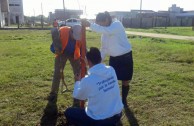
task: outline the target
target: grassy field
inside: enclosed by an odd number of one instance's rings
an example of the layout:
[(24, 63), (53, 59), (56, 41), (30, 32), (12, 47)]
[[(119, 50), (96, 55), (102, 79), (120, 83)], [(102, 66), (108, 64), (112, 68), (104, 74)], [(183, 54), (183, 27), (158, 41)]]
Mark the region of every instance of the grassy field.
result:
[(164, 34), (170, 34), (177, 35), (190, 36), (194, 36), (194, 31), (192, 31), (192, 27), (166, 27), (168, 28), (160, 27), (156, 27), (152, 28), (144, 29), (127, 28), (128, 31), (132, 31), (145, 32), (155, 33)]
[[(128, 99), (129, 108), (124, 109), (124, 114), (122, 121), (123, 126), (134, 126), (138, 125), (143, 126), (190, 126), (194, 125), (194, 42), (190, 41), (149, 38), (139, 38), (135, 36), (128, 36), (133, 47), (134, 67), (134, 74)], [(54, 55), (49, 50), (51, 39), (50, 31), (36, 30), (11, 30), (0, 30), (0, 110), (0, 126), (8, 126), (12, 125), (17, 126), (33, 126), (44, 121), (43, 115), (45, 114), (45, 109), (50, 107), (46, 98), (50, 91), (53, 72)], [(53, 107), (59, 112), (72, 105), (72, 92), (67, 92), (63, 94), (59, 94), (57, 104)], [(87, 32), (87, 46), (89, 47), (93, 46), (100, 47), (100, 35), (92, 32)], [(71, 68), (68, 61), (65, 71), (67, 85), (72, 91), (73, 85), (73, 77)], [(53, 123), (57, 125), (61, 121), (56, 117), (52, 117)], [(106, 64), (108, 60), (108, 56), (105, 62)], [(53, 111), (47, 112), (52, 113)]]

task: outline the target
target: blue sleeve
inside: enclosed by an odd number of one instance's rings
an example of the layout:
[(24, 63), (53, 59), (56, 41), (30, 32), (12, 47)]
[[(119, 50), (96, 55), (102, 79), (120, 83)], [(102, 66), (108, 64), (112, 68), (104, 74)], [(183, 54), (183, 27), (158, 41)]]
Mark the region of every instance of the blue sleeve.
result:
[(54, 46), (52, 41), (52, 44), (50, 46), (50, 50), (52, 53), (56, 53), (55, 52)]

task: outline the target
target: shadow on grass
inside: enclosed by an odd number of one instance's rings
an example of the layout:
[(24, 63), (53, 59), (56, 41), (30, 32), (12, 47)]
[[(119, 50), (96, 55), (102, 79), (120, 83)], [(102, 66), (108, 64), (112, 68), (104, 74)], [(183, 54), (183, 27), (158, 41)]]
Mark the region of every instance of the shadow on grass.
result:
[(138, 122), (134, 115), (134, 114), (130, 109), (129, 107), (125, 107), (124, 111), (127, 119), (130, 125), (131, 126), (139, 126)]
[(45, 107), (44, 112), (41, 118), (41, 120), (40, 125), (43, 126), (56, 126), (57, 122), (58, 114), (58, 110), (56, 101), (48, 101), (46, 108)]

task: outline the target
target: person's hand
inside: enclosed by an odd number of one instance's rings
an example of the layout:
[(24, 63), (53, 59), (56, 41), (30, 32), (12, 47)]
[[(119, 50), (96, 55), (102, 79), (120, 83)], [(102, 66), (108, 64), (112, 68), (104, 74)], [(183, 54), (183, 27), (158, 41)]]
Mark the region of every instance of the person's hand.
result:
[(81, 79), (81, 74), (80, 73), (76, 73), (75, 76), (75, 81), (80, 81)]
[(61, 53), (58, 48), (55, 48), (55, 54), (60, 55)]
[(87, 66), (87, 60), (85, 56), (85, 58), (81, 57), (80, 56), (80, 60), (83, 61), (84, 61), (84, 62)]
[(90, 27), (90, 22), (86, 19), (82, 19), (81, 22), (82, 26), (86, 27)]

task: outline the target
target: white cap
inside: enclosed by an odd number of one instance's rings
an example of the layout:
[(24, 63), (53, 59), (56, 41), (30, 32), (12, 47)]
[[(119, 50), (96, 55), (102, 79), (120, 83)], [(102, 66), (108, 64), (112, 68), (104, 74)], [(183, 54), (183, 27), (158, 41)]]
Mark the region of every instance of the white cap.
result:
[(81, 40), (81, 36), (82, 26), (80, 25), (74, 25), (72, 26), (73, 36), (75, 40)]

